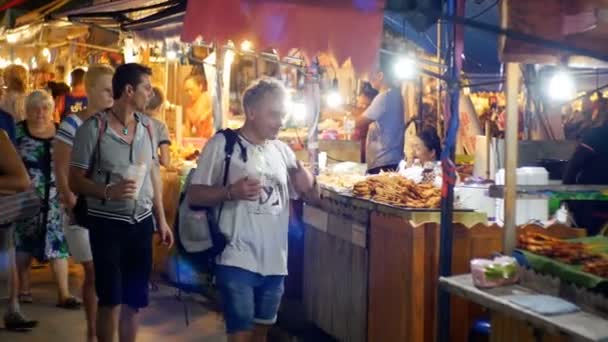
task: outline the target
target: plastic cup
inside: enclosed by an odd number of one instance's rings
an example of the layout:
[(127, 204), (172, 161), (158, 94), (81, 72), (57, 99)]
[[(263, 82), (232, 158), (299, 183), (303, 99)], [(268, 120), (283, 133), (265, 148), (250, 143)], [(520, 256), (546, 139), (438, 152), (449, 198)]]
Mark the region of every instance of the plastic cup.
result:
[(134, 194), (134, 198), (138, 198), (139, 194), (144, 182), (147, 170), (147, 166), (144, 164), (133, 164), (128, 166), (123, 178), (130, 180), (134, 180), (136, 183), (136, 189)]

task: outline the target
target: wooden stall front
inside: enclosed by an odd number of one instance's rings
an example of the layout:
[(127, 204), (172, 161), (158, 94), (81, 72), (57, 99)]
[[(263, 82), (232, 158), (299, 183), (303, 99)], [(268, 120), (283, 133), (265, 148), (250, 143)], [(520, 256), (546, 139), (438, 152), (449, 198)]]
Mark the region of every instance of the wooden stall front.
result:
[[(439, 220), (439, 210), (410, 210), (394, 208), (325, 191), (323, 200), (317, 206), (304, 206), (303, 219), (305, 224), (303, 262), (303, 304), (308, 319), (340, 341), (433, 341), (438, 272)], [(467, 273), (470, 257), (487, 256), (500, 248), (501, 230), (496, 227), (484, 227), (475, 224), (487, 221), (484, 214), (463, 211), (455, 213), (454, 272)], [(464, 316), (471, 321), (482, 311), (463, 301), (454, 300), (453, 317), (461, 321)], [(454, 341), (463, 341), (468, 332), (463, 324), (453, 331)]]
[[(302, 301), (307, 319), (339, 341), (368, 342), (401, 341), (425, 342), (435, 340), (439, 265), (439, 210), (416, 210), (400, 209), (342, 195), (324, 189), (322, 201), (315, 205), (305, 205), (302, 212), (304, 225), (303, 252), (298, 257), (302, 259)], [(454, 213), (452, 275), (470, 273), (470, 260), (474, 258), (490, 258), (493, 253), (502, 250), (503, 229), (496, 225), (487, 225), (485, 214), (458, 210)], [(451, 341), (467, 341), (470, 330), (476, 320), (490, 315), (480, 306), (461, 298), (451, 297), (451, 322)], [(538, 231), (557, 237), (583, 236), (585, 231), (558, 226), (548, 228), (526, 225), (518, 231)], [(290, 270), (290, 278), (295, 273)]]

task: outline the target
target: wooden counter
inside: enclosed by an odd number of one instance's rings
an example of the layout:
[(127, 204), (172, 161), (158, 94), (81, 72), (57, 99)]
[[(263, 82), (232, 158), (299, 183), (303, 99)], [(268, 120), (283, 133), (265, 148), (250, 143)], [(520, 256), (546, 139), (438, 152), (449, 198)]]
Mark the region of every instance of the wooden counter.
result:
[[(324, 190), (322, 202), (315, 206), (305, 206), (303, 212), (305, 227), (303, 262), (303, 301), (307, 318), (340, 341), (433, 341), (434, 332), (439, 252), (439, 210), (406, 210), (354, 198)], [(467, 228), (462, 223), (472, 224), (485, 222), (485, 215), (473, 212), (455, 212), (455, 244), (454, 269), (466, 274), (471, 256), (484, 256), (500, 248), (501, 230), (497, 228), (479, 227)], [(454, 315), (462, 321), (464, 316), (468, 317), (470, 304), (455, 305)], [(462, 329), (460, 337), (469, 332)]]
[[(445, 289), (458, 296), (471, 300), (492, 310), (492, 334), (491, 341), (531, 341), (528, 330), (533, 330), (538, 339), (544, 341), (608, 341), (608, 322), (605, 318), (585, 310), (574, 313), (554, 316), (544, 316), (516, 305), (507, 300), (506, 296), (516, 294), (533, 294), (538, 293), (522, 285), (514, 285), (485, 290), (478, 289), (473, 284), (471, 274), (441, 278), (440, 283)], [(506, 320), (507, 316), (516, 320)], [(525, 323), (530, 323), (533, 327), (532, 329)]]

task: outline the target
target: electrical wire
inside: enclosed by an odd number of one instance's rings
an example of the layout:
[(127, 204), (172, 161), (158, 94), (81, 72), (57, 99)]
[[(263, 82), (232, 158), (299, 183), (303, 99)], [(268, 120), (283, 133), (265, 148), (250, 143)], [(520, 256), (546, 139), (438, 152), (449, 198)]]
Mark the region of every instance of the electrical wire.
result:
[(482, 10), (478, 13), (474, 15), (467, 19), (476, 19), (480, 17), (489, 11), (493, 8), (498, 5), (499, 1), (500, 0), (496, 0), (495, 2), (490, 5), (486, 8)]

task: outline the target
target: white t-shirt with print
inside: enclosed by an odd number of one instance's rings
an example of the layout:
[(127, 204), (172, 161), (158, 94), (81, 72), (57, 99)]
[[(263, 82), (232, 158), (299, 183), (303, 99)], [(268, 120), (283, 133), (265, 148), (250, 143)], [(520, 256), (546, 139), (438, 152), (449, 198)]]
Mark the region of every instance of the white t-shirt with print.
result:
[[(288, 170), (296, 167), (296, 156), (286, 144), (278, 140), (272, 140), (260, 145), (251, 144), (241, 137), (240, 140), (247, 152), (247, 163), (242, 160), (240, 146), (236, 143), (230, 166), (228, 184), (233, 184), (245, 176), (258, 179), (262, 182), (263, 189), (257, 201), (233, 201), (225, 202), (219, 223), (221, 231), (228, 237), (228, 245), (217, 261), (221, 265), (239, 267), (263, 275), (287, 275), (287, 256), (289, 213), (289, 199), (295, 197), (290, 185)], [(221, 186), (223, 181), (225, 153), (224, 154), (225, 138), (222, 134), (217, 134), (207, 144), (199, 157), (197, 168), (190, 183), (214, 186)]]

